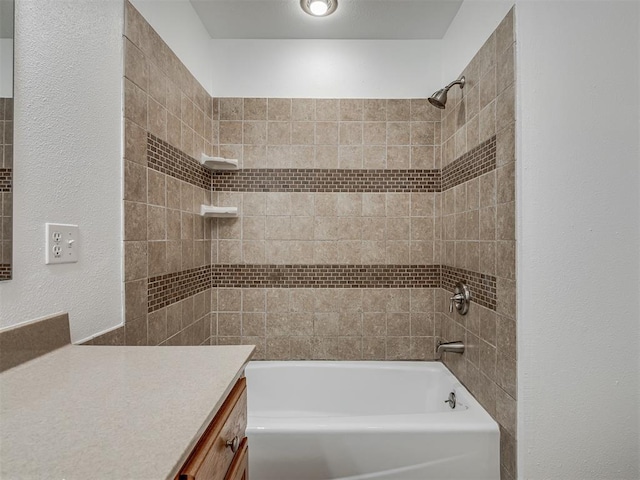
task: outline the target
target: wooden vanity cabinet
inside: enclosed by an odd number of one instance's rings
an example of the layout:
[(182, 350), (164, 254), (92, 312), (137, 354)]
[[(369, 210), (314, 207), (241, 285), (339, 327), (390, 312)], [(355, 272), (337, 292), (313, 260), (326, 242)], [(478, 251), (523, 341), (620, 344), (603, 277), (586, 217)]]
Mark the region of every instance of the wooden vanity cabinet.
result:
[(175, 480), (248, 480), (248, 446), (245, 434), (247, 422), (247, 409), (246, 378), (241, 378), (237, 382), (220, 409), (200, 439)]
[(248, 480), (248, 442), (246, 436), (240, 445), (239, 451), (236, 455), (232, 464), (227, 473), (225, 480)]

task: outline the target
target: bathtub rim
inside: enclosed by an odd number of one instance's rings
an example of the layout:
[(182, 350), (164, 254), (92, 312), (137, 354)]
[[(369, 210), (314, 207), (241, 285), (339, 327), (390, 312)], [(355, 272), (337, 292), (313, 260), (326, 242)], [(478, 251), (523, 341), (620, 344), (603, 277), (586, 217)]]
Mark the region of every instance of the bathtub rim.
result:
[(467, 407), (466, 409), (418, 414), (387, 415), (283, 417), (260, 415), (252, 415), (249, 411), (247, 430), (254, 434), (265, 434), (269, 432), (320, 432), (324, 433), (354, 431), (365, 432), (417, 432), (424, 431), (448, 433), (457, 432), (499, 432), (499, 424), (451, 371), (446, 365), (438, 361), (347, 361), (325, 360), (281, 361), (277, 360), (256, 360), (248, 363), (245, 372), (249, 377), (252, 371), (258, 371), (262, 369), (285, 367), (291, 368), (302, 367), (339, 369), (347, 367), (366, 368), (381, 368), (388, 370), (401, 368), (435, 372), (447, 376), (459, 402)]

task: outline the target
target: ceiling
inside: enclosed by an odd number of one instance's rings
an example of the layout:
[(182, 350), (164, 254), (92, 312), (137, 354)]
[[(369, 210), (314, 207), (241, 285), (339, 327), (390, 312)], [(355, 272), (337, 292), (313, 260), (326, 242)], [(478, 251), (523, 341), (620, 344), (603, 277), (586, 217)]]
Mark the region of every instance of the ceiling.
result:
[(395, 40), (418, 39), (439, 39), (443, 37), (461, 5), (463, 0), (338, 0), (338, 10), (330, 16), (317, 18), (304, 13), (299, 4), (299, 0), (189, 0), (213, 39), (391, 39)]

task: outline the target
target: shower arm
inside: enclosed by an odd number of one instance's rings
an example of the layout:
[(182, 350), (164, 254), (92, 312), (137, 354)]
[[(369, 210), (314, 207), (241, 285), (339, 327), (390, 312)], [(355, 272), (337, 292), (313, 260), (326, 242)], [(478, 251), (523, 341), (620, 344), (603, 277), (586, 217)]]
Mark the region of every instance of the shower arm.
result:
[(444, 89), (447, 91), (452, 87), (455, 85), (461, 85), (461, 88), (463, 88), (465, 84), (465, 77), (461, 77), (461, 78), (454, 81), (447, 85)]

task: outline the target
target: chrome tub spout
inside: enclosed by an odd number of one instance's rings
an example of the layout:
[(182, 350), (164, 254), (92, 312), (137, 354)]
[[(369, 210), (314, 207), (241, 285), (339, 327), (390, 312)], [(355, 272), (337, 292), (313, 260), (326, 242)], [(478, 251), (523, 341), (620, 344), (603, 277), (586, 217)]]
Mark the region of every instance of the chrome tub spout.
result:
[(461, 354), (465, 351), (465, 344), (461, 341), (444, 342), (438, 341), (437, 346), (436, 355), (439, 360), (443, 352), (449, 352)]

